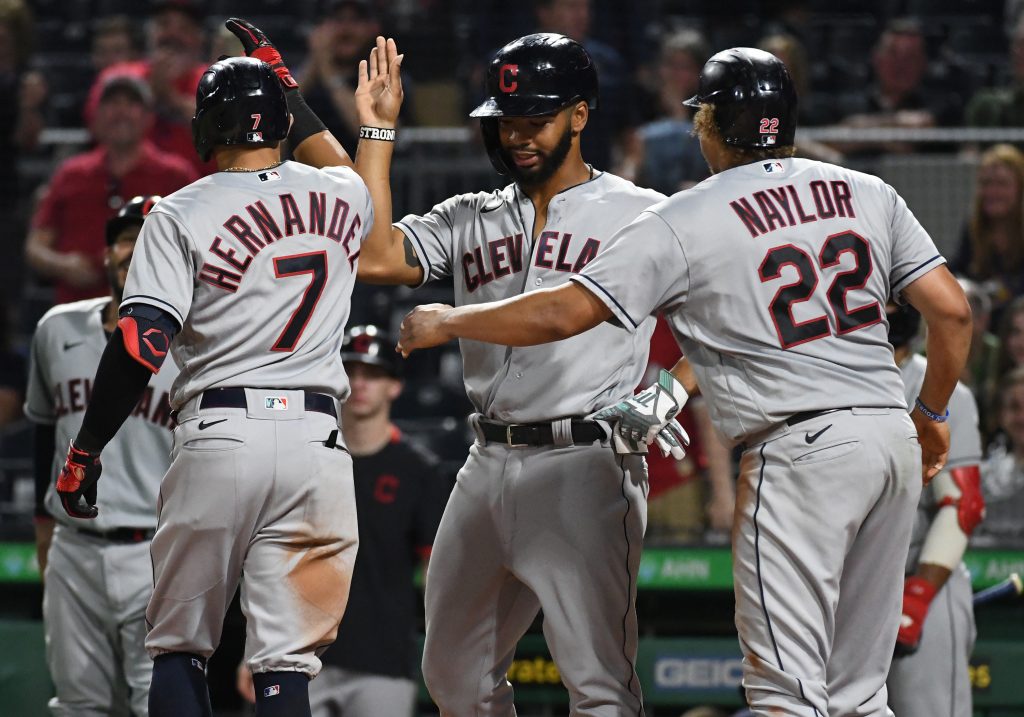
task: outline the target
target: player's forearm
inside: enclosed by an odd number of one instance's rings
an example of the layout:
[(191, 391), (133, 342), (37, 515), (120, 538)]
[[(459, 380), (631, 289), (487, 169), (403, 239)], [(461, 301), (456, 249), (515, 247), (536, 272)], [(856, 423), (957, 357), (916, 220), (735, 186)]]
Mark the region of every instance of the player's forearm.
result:
[(921, 402), (932, 411), (938, 413), (944, 412), (950, 397), (967, 361), (972, 337), (972, 320), (970, 306), (960, 285), (945, 266), (940, 266), (904, 288), (903, 294), (916, 309), (921, 313), (927, 327), (927, 348), (928, 362), (924, 380), (919, 395)]
[(685, 356), (680, 359), (670, 371), (676, 379), (684, 388), (689, 396), (699, 395), (700, 391), (695, 375), (688, 359)]
[(934, 586), (938, 590), (942, 588), (948, 580), (951, 574), (951, 570), (941, 565), (926, 563), (920, 563), (915, 573), (916, 576), (925, 580)]
[(569, 338), (592, 328), (611, 317), (611, 312), (588, 291), (573, 281), (558, 288), (537, 291), (498, 302), (463, 306), (449, 310), (443, 322), (451, 338), (460, 338), (510, 346), (531, 346)]
[(298, 161), (309, 166), (320, 168), (335, 166), (353, 166), (352, 162), (346, 151), (329, 131), (325, 130), (308, 137), (293, 148), (293, 154)]
[(25, 247), (25, 256), (26, 262), (31, 268), (44, 277), (56, 277), (63, 273), (65, 266), (63, 254), (52, 248), (53, 236), (50, 232), (37, 230), (30, 235)]
[(928, 360), (924, 379), (919, 394), (920, 401), (931, 410), (937, 412), (944, 412), (954, 389), (962, 373), (967, 360), (971, 339), (971, 319), (970, 310), (967, 306), (965, 313), (945, 315), (936, 320), (928, 321), (927, 352)]
[(133, 411), (150, 380), (152, 372), (132, 357), (125, 348), (122, 330), (118, 327), (110, 338), (102, 356), (94, 380), (90, 399), (75, 443), (81, 450), (99, 453), (117, 432)]

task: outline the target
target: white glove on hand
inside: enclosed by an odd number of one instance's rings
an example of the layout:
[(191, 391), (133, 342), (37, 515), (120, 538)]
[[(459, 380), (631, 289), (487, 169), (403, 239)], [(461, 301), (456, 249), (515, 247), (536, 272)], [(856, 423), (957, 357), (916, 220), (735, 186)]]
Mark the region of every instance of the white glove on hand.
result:
[(689, 445), (689, 436), (675, 419), (688, 398), (687, 392), (671, 373), (662, 369), (658, 382), (630, 398), (602, 410), (591, 416), (597, 420), (603, 420), (615, 423), (612, 437), (616, 452), (620, 454), (641, 454), (647, 452), (647, 446), (655, 441), (665, 457), (671, 454), (677, 461), (685, 457), (685, 447)]

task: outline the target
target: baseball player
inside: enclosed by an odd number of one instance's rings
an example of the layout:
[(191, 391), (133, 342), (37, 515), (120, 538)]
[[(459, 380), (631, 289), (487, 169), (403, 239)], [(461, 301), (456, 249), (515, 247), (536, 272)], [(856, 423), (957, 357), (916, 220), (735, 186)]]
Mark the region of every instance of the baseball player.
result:
[(92, 385), (92, 378), (110, 333), (114, 331), (128, 269), (142, 221), (159, 197), (150, 196), (133, 198), (106, 225), (105, 267), (111, 295), (57, 306), (44, 315), (33, 334), (25, 414), (37, 424), (35, 466), (37, 495), (36, 528), (39, 562), (45, 581), (43, 607), (47, 663), (57, 692), (49, 705), (53, 715), (146, 715), (152, 663), (144, 648), (146, 605), (152, 589), (149, 550), (155, 527), (158, 483), (169, 465), (172, 420), (168, 397), (177, 371), (172, 362), (149, 381), (119, 436), (109, 446), (104, 455), (108, 478), (101, 491), (105, 510), (93, 521), (72, 518), (61, 510), (55, 483), (65, 455), (54, 450), (78, 433)]
[[(903, 566), (922, 481), (941, 469), (948, 449), (947, 404), (966, 358), (970, 335), (970, 306), (933, 244), (896, 192), (876, 178), (820, 162), (792, 158), (796, 115), (796, 93), (783, 63), (763, 51), (734, 47), (710, 58), (701, 73), (695, 126), (713, 177), (651, 208), (603, 245), (601, 252), (564, 286), (488, 305), (419, 307), (405, 319), (399, 346), (406, 352), (458, 338), (520, 347), (575, 335), (608, 321), (620, 327), (616, 341), (629, 340), (650, 315), (663, 310), (686, 357), (672, 370), (690, 394), (701, 389), (720, 434), (744, 446), (733, 531), (736, 620), (744, 661), (744, 687), (755, 713), (768, 715), (887, 715), (885, 683), (899, 622)], [(910, 416), (886, 334), (884, 306), (890, 296), (918, 307), (928, 326), (928, 367)], [(650, 441), (669, 403), (661, 393), (649, 390), (620, 405), (618, 431)]]
[[(898, 717), (971, 717), (973, 713), (968, 665), (976, 634), (970, 576), (961, 560), (971, 534), (983, 518), (984, 506), (980, 482), (981, 441), (976, 403), (969, 389), (959, 382), (950, 399), (950, 449), (946, 465), (923, 491), (912, 532), (904, 586), (902, 615), (896, 643), (896, 651), (887, 682), (890, 706)], [(918, 395), (927, 367), (925, 358), (912, 352), (912, 344), (920, 323), (920, 314), (905, 304), (888, 310), (889, 336), (902, 376), (908, 403)]]
[[(621, 456), (608, 449), (608, 432), (588, 415), (630, 394), (644, 372), (653, 319), (628, 336), (607, 325), (557, 345), (513, 351), (470, 341), (462, 344), (466, 390), (477, 411), (472, 420), (477, 437), (441, 520), (426, 580), (423, 676), (442, 715), (514, 715), (512, 687), (505, 677), (519, 639), (543, 609), (545, 638), (569, 691), (572, 715), (641, 715), (641, 690), (635, 671), (637, 632), (635, 605), (636, 578), (646, 521), (646, 471), (637, 446), (623, 445)], [(598, 102), (597, 75), (590, 57), (577, 42), (557, 34), (534, 34), (507, 44), (491, 61), (487, 83), (488, 98), (470, 116), (480, 118), (485, 145), (496, 169), (514, 181), (500, 191), (453, 196), (422, 216), (409, 215), (392, 226), (388, 173), (401, 93), (400, 56), (393, 42), (381, 38), (361, 72), (361, 85), (385, 79), (375, 113), (364, 113), (357, 165), (374, 198), (376, 223), (360, 254), (360, 280), (418, 286), (432, 279), (454, 277), (456, 301), (467, 306), (565, 284), (598, 256), (614, 232), (663, 197), (584, 163), (579, 147), (580, 135)], [(682, 457), (681, 438), (665, 427), (660, 443)], [(328, 146), (314, 161), (332, 163)]]
[(349, 392), (339, 352), (361, 242), (374, 217), (366, 186), (349, 167), (322, 171), (280, 160), (278, 143), (287, 136), (290, 118), (283, 87), (296, 85), (281, 62), (275, 68), (254, 58), (229, 58), (210, 65), (198, 85), (193, 135), (201, 160), (213, 159), (219, 170), (162, 200), (146, 218), (126, 285), (118, 323), (100, 363), (82, 426), (72, 442), (57, 487), (65, 510), (74, 517), (96, 518), (95, 492), (101, 452), (120, 426), (139, 392), (171, 350), (181, 370), (170, 397), (177, 419), (171, 465), (161, 484), (157, 528), (152, 544), (154, 588), (146, 615), (150, 628), (145, 645), (154, 662), (149, 707), (152, 717), (211, 715), (204, 665), (218, 644), (225, 612), (238, 584), (247, 624), (246, 662), (255, 675), (258, 715), (309, 715), (308, 680), (321, 669), (317, 654), (333, 641), (346, 601), (357, 539), (351, 460), (339, 435), (338, 404)]

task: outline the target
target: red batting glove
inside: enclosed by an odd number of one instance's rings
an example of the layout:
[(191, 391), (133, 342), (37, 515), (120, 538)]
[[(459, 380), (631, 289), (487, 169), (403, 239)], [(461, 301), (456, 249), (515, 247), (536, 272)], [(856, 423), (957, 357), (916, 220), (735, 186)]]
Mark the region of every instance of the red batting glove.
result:
[(235, 35), (241, 42), (247, 56), (253, 57), (267, 63), (276, 74), (285, 90), (296, 89), (298, 85), (285, 64), (279, 52), (263, 32), (246, 20), (239, 18), (231, 18), (225, 22), (225, 27)]
[(98, 515), (97, 500), (97, 482), (101, 474), (100, 454), (82, 450), (71, 440), (65, 464), (58, 478), (56, 489), (65, 512), (71, 517), (85, 519), (93, 519)]
[(919, 647), (923, 625), (931, 603), (937, 592), (936, 586), (921, 577), (911, 576), (906, 579), (903, 598), (903, 606), (900, 624), (896, 642), (895, 655), (901, 657), (915, 653)]

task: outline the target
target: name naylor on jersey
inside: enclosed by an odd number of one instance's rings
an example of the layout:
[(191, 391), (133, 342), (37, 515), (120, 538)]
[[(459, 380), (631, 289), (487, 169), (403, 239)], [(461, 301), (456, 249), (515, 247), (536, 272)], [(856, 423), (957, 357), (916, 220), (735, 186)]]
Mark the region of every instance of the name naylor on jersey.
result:
[[(467, 291), (471, 293), (480, 287), (502, 277), (521, 272), (523, 268), (522, 248), (523, 244), (523, 233), (487, 242), (485, 247), (477, 247), (463, 255), (462, 264)], [(537, 268), (573, 273), (578, 273), (597, 255), (600, 245), (598, 239), (590, 238), (574, 244), (572, 234), (555, 231), (545, 231), (538, 237), (534, 262)], [(569, 251), (575, 247), (579, 247), (577, 251)]]
[(349, 267), (353, 268), (359, 253), (361, 218), (345, 200), (335, 197), (329, 211), (327, 193), (310, 191), (308, 195), (308, 211), (304, 214), (300, 211), (299, 203), (291, 193), (280, 194), (273, 214), (260, 199), (245, 206), (246, 219), (238, 212), (222, 223), (228, 237), (215, 236), (207, 250), (224, 262), (206, 261), (200, 271), (199, 280), (230, 292), (235, 292), (256, 255), (270, 244), (295, 235), (318, 235), (340, 244), (348, 257)]
[[(75, 378), (55, 385), (53, 391), (57, 419), (72, 413), (83, 413), (91, 397), (91, 380), (87, 378)], [(164, 391), (156, 400), (153, 387), (147, 386), (131, 414), (132, 417), (139, 417), (168, 428), (172, 428), (174, 423), (171, 418), (171, 409), (168, 392)]]
[[(754, 238), (784, 227), (838, 217), (855, 218), (855, 213), (852, 204), (852, 194), (847, 182), (840, 180), (829, 181), (815, 180), (801, 187), (800, 193), (793, 184), (755, 192), (750, 196), (730, 202), (730, 206)], [(814, 207), (814, 213), (808, 213), (804, 207)], [(801, 200), (801, 192), (807, 203)]]

